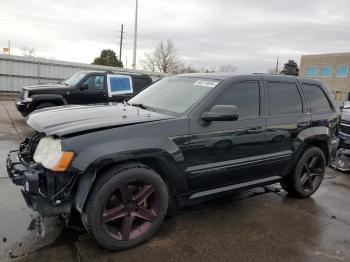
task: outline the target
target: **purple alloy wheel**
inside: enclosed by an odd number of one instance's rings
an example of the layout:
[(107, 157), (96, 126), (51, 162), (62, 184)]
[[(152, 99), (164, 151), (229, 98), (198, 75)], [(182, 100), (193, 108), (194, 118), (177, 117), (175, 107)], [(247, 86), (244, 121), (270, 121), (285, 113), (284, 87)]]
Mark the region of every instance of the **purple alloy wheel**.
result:
[(302, 174), (300, 178), (300, 182), (302, 187), (304, 191), (313, 191), (318, 187), (321, 182), (323, 173), (324, 173), (323, 161), (322, 161), (321, 157), (316, 155), (309, 158), (304, 165)]
[(102, 225), (106, 233), (112, 238), (116, 240), (124, 241), (136, 239), (149, 230), (152, 224), (156, 220), (160, 207), (160, 195), (155, 186), (146, 182), (138, 181), (132, 181), (118, 187), (106, 202), (102, 212), (101, 219)]

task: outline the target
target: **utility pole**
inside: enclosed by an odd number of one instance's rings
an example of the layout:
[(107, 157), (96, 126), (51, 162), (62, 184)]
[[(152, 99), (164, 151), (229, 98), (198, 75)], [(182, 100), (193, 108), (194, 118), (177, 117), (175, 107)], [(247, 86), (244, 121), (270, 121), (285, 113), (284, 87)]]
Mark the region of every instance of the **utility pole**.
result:
[(278, 74), (279, 66), (279, 56), (277, 57), (276, 66), (276, 72), (274, 73)]
[(134, 37), (134, 41), (133, 58), (133, 63), (132, 65), (133, 69), (136, 69), (136, 55), (137, 51), (136, 53), (137, 45), (137, 34), (138, 18), (138, 0), (136, 0), (135, 18)]
[(123, 37), (124, 32), (123, 29), (123, 24), (121, 24), (121, 32), (120, 41), (119, 60), (122, 61), (122, 51), (123, 39), (124, 35)]

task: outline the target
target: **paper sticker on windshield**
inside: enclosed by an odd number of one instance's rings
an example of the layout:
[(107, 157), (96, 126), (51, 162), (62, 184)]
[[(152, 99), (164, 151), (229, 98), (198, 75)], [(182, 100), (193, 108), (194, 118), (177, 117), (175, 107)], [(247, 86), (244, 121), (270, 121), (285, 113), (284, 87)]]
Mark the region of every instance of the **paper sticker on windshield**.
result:
[(193, 85), (198, 86), (210, 87), (211, 88), (215, 87), (219, 82), (207, 80), (200, 80), (196, 81)]

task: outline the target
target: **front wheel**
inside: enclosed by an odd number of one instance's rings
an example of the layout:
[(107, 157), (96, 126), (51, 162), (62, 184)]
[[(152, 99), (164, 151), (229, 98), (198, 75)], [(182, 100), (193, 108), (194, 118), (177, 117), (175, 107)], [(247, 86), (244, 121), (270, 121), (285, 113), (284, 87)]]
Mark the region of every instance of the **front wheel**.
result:
[(125, 164), (111, 169), (101, 176), (98, 180), (89, 199), (86, 211), (87, 213), (87, 222), (92, 234), (101, 245), (111, 250), (121, 250), (133, 247), (151, 238), (157, 231), (160, 227), (166, 215), (168, 204), (168, 193), (166, 185), (161, 177), (153, 170), (143, 165), (134, 163), (130, 164)]
[(326, 166), (326, 159), (323, 152), (320, 148), (316, 147), (309, 147), (303, 154), (300, 158), (293, 173), (286, 177), (284, 181), (282, 181), (281, 186), (285, 190), (293, 196), (300, 198), (304, 198), (309, 197), (315, 193), (320, 186), (323, 180)]

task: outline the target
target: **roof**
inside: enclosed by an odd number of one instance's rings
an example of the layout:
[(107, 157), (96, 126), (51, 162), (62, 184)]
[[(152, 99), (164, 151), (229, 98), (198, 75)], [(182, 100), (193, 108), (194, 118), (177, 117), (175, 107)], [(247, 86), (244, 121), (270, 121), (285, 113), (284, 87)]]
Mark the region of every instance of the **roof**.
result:
[(110, 73), (124, 75), (141, 76), (147, 76), (149, 75), (135, 72), (130, 72), (116, 71), (100, 70), (88, 70), (84, 71), (80, 71), (80, 72), (89, 73)]
[[(208, 79), (224, 80), (230, 78), (240, 78), (255, 79), (259, 79), (263, 78), (268, 79), (289, 80), (293, 79), (294, 80), (298, 79), (301, 80), (305, 80), (305, 79), (300, 77), (287, 75), (280, 75), (260, 73), (246, 74), (223, 73), (222, 73), (193, 73), (189, 74), (185, 74), (177, 75), (179, 77), (190, 77)], [(320, 81), (316, 80), (307, 79), (309, 81), (319, 82)]]
[(200, 78), (207, 79), (218, 79), (223, 80), (230, 77), (237, 76), (237, 74), (229, 73), (190, 73), (186, 74), (177, 75), (175, 76), (188, 77)]

